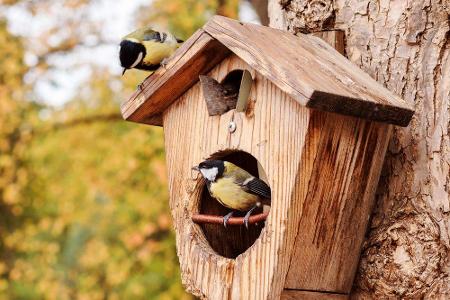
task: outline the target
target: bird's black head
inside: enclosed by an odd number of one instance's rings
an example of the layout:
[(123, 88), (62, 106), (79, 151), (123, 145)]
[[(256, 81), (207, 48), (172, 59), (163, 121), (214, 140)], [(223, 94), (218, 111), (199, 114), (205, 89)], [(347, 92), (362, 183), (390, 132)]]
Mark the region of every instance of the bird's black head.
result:
[(120, 49), (119, 56), (121, 65), (124, 69), (123, 73), (128, 69), (134, 68), (142, 61), (146, 54), (146, 50), (143, 44), (136, 42), (128, 40), (123, 40), (120, 44)]
[(192, 168), (199, 171), (205, 179), (212, 182), (216, 180), (217, 178), (222, 176), (225, 170), (224, 161), (218, 160), (206, 160), (202, 162), (198, 165), (199, 166)]

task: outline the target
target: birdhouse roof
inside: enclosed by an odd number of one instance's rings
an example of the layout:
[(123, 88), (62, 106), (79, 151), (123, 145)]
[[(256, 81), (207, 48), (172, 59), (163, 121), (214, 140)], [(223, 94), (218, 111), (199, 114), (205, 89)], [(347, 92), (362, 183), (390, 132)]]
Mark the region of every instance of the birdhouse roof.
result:
[(411, 106), (377, 82), (320, 38), (302, 34), (295, 36), (288, 32), (253, 24), (248, 24), (215, 15), (206, 25), (187, 40), (171, 57), (164, 68), (160, 68), (144, 80), (141, 86), (121, 107), (123, 117), (127, 120), (155, 125), (162, 125), (161, 113), (199, 80), (198, 76), (206, 73), (231, 53), (235, 54), (262, 75), (271, 81), (280, 89), (302, 105), (310, 108), (403, 126), (407, 126), (414, 112)]

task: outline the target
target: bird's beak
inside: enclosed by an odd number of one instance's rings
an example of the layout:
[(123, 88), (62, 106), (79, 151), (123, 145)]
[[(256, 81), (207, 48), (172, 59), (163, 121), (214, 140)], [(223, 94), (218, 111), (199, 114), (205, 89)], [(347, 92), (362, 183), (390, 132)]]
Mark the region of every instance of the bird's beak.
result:
[(199, 171), (199, 167), (198, 166), (194, 166), (193, 168), (192, 166), (192, 170)]
[(124, 75), (127, 70), (127, 68), (123, 68), (122, 77)]

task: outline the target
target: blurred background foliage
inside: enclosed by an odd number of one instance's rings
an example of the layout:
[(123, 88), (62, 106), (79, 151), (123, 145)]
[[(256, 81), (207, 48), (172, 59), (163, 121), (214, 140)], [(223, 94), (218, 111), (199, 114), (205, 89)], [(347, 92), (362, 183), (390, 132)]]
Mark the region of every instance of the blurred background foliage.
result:
[[(34, 17), (49, 11), (57, 4), (64, 17), (56, 17), (45, 24), (45, 29), (26, 37), (13, 35), (9, 29), (8, 18), (0, 14), (0, 299), (190, 299), (181, 286), (168, 200), (162, 129), (124, 122), (118, 113), (120, 104), (148, 74), (143, 72), (128, 72), (125, 78), (107, 68), (91, 65), (89, 79), (70, 100), (60, 107), (54, 107), (39, 99), (33, 87), (53, 69), (55, 58), (66, 56), (81, 46), (89, 48), (109, 43), (117, 43), (120, 37), (104, 37), (101, 22), (90, 21), (84, 10), (97, 1), (80, 0), (42, 1), (0, 0), (0, 10), (18, 6), (29, 14), (31, 31)], [(184, 40), (216, 13), (237, 18), (241, 2), (237, 0), (153, 0), (138, 8), (133, 17), (134, 26), (149, 24), (169, 29)], [(253, 1), (257, 10), (268, 3), (262, 1)], [(27, 55), (33, 58), (29, 63), (24, 62)], [(115, 56), (112, 63), (119, 64)]]

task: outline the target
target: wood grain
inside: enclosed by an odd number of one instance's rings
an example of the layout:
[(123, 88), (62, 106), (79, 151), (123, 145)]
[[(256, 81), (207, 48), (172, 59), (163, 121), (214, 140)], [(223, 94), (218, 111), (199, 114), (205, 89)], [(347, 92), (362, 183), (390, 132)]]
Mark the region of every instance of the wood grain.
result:
[[(309, 191), (304, 200), (303, 214), (301, 218), (290, 269), (285, 284), (286, 288), (304, 290), (314, 290), (345, 293), (347, 295), (350, 291), (355, 273), (368, 220), (371, 214), (374, 198), (373, 194), (379, 175), (390, 134), (390, 127), (377, 123), (371, 123), (366, 121), (329, 114), (314, 112), (311, 118), (305, 152), (310, 155), (304, 157), (301, 177), (309, 178), (307, 186), (301, 184), (301, 191)], [(341, 31), (328, 31), (314, 34), (331, 45), (337, 46), (341, 52), (344, 39)], [(330, 294), (306, 296), (302, 291), (298, 299), (328, 298)], [(342, 184), (347, 184), (348, 194)], [(354, 162), (349, 165), (346, 161)]]
[(304, 152), (308, 154), (303, 157), (299, 175), (298, 193), (300, 198), (296, 200), (304, 203), (290, 268), (286, 279), (285, 288), (305, 290), (317, 290), (342, 293), (350, 293), (358, 262), (363, 240), (374, 201), (374, 196), (390, 134), (390, 125), (366, 121), (364, 120), (315, 111), (311, 117)]
[[(170, 59), (165, 69), (160, 68), (143, 82), (143, 90), (133, 94), (129, 100), (123, 103), (121, 108), (124, 119), (136, 122), (161, 125), (161, 115), (165, 109), (175, 101), (197, 81), (198, 75), (204, 74), (217, 64), (232, 51), (261, 74), (267, 78), (288, 95), (304, 106), (320, 110), (338, 113), (403, 126), (408, 124), (414, 112), (402, 99), (390, 92), (320, 39), (312, 36), (304, 35), (295, 36), (286, 32), (252, 24), (245, 24), (224, 17), (214, 16), (202, 29), (198, 31), (180, 47)], [(335, 43), (339, 51), (344, 44)]]
[(310, 34), (312, 35), (319, 38), (323, 40), (333, 48), (339, 53), (344, 56), (345, 56), (345, 32), (341, 30), (329, 30), (327, 31), (320, 31), (312, 33)]
[(160, 68), (148, 77), (142, 84), (142, 90), (137, 91), (125, 102), (121, 106), (121, 112), (125, 120), (154, 125), (162, 125), (160, 115), (170, 104), (176, 100), (188, 89), (198, 81), (198, 76), (206, 73), (229, 54), (229, 50), (216, 40), (202, 30), (199, 30), (180, 47), (168, 61), (165, 68)]
[(302, 105), (316, 109), (348, 115), (404, 126), (408, 124), (413, 114), (413, 110), (408, 104), (379, 84), (373, 79), (349, 61), (324, 41), (314, 36), (299, 34), (295, 36), (285, 31), (239, 22), (223, 17), (215, 16), (204, 26), (204, 30), (209, 33), (251, 66)]
[[(179, 256), (183, 283), (188, 291), (201, 298), (216, 299), (278, 299), (284, 287), (284, 279), (287, 273), (295, 238), (297, 234), (296, 229), (301, 213), (301, 202), (291, 196), (294, 192), (309, 120), (310, 112), (280, 90), (268, 80), (235, 56), (231, 56), (213, 69), (208, 75), (220, 82), (232, 69), (248, 69), (255, 80), (250, 93), (250, 101), (253, 105), (253, 113), (248, 115), (232, 110), (220, 116), (208, 116), (200, 85), (196, 84), (167, 109), (163, 114), (167, 161), (169, 173), (170, 204), (176, 230), (177, 252)], [(243, 253), (232, 259), (217, 254), (212, 248), (202, 228), (191, 220), (192, 214), (198, 213), (201, 208), (200, 199), (204, 189), (196, 176), (190, 172), (191, 167), (214, 154), (226, 150), (240, 150), (251, 154), (261, 163), (273, 192), (271, 209), (264, 228), (255, 243)], [(237, 125), (237, 130), (232, 134), (228, 132), (228, 124), (232, 119)], [(230, 234), (215, 236), (215, 240), (226, 239)]]
[[(179, 256), (183, 282), (188, 291), (201, 298), (218, 299), (287, 299), (308, 299), (311, 293), (303, 290), (325, 291), (323, 297), (345, 297), (326, 292), (348, 293), (354, 277), (362, 242), (373, 202), (374, 193), (391, 129), (390, 125), (304, 108), (294, 99), (276, 87), (274, 83), (235, 55), (231, 55), (206, 74), (220, 82), (234, 69), (248, 69), (255, 80), (250, 92), (251, 113), (232, 110), (217, 116), (209, 116), (200, 83), (195, 83), (163, 112), (167, 160), (169, 173), (170, 205), (177, 234), (177, 252)], [(235, 151), (245, 151), (257, 159), (273, 192), (271, 210), (264, 227), (253, 227), (247, 230), (242, 227), (226, 228), (216, 224), (196, 225), (191, 219), (193, 214), (204, 213), (224, 214), (229, 212), (208, 196), (201, 180), (190, 172), (191, 167), (210, 157), (234, 159), (243, 166), (251, 160)], [(228, 131), (229, 121), (237, 123), (237, 129), (233, 134)], [(251, 162), (253, 172), (258, 173), (258, 166)], [(237, 158), (230, 157), (234, 152)]]
[(306, 291), (288, 290), (284, 290), (281, 295), (281, 300), (344, 300), (349, 299), (349, 296), (347, 295), (331, 293), (318, 292), (314, 291)]
[(243, 72), (241, 81), (239, 91), (238, 99), (236, 105), (236, 111), (240, 112), (244, 112), (247, 108), (248, 103), (249, 99), (249, 95), (253, 82), (251, 75), (248, 70), (244, 70)]
[[(170, 204), (177, 235), (177, 251), (179, 255), (183, 282), (189, 292), (202, 298), (217, 299), (278, 299), (284, 289), (315, 290), (348, 293), (354, 276), (362, 242), (373, 202), (373, 197), (390, 132), (390, 125), (304, 108), (235, 55), (231, 55), (207, 74), (219, 82), (233, 69), (248, 69), (255, 80), (250, 93), (250, 102), (254, 103), (252, 115), (232, 110), (220, 116), (209, 116), (199, 82), (167, 109), (163, 115), (169, 176)], [(191, 167), (207, 158), (227, 155), (232, 151), (244, 151), (251, 154), (261, 163), (273, 192), (272, 207), (262, 232), (228, 228), (218, 225), (200, 226), (192, 222), (191, 216), (200, 212), (228, 213), (223, 207), (214, 206), (197, 177), (190, 173)], [(228, 124), (232, 119), (238, 125), (235, 133), (228, 133)]]
[[(271, 25), (292, 32), (304, 30), (305, 8), (314, 5), (318, 8), (324, 2), (331, 3), (331, 12), (335, 20), (331, 25), (346, 31), (346, 51), (348, 58), (388, 89), (402, 96), (405, 101), (415, 106), (415, 115), (408, 128), (395, 128), (388, 150), (377, 194), (377, 205), (372, 218), (352, 293), (353, 299), (450, 299), (450, 261), (448, 253), (450, 246), (450, 135), (448, 130), (450, 122), (450, 44), (449, 1), (436, 0), (424, 1), (380, 1), (364, 0), (288, 1), (297, 4), (281, 7), (279, 0), (270, 0)], [(315, 24), (323, 22), (321, 9), (309, 9), (310, 14), (306, 19)]]

